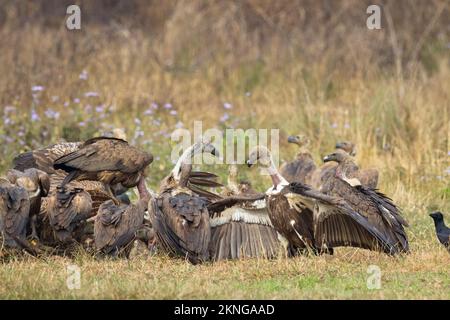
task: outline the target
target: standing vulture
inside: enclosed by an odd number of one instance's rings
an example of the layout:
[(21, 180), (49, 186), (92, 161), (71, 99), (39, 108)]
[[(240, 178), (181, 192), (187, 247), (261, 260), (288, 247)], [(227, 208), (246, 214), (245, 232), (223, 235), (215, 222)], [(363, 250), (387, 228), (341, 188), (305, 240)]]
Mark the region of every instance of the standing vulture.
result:
[[(326, 161), (323, 165), (314, 172), (311, 183), (315, 188), (320, 190), (321, 187), (324, 183), (326, 181), (335, 174), (337, 164), (333, 162)], [(379, 175), (378, 170), (372, 168), (370, 169), (357, 169), (355, 174), (363, 185), (373, 189), (377, 187), (378, 183)], [(354, 157), (356, 154), (356, 146), (352, 142), (346, 141), (336, 143), (336, 150), (333, 152), (337, 154), (341, 153), (345, 156), (346, 155)]]
[(36, 225), (37, 218), (41, 208), (42, 198), (47, 196), (50, 190), (50, 179), (47, 173), (34, 168), (24, 170), (24, 172), (12, 169), (7, 172), (7, 177), (10, 182), (18, 186), (23, 188), (27, 191), (30, 202), (30, 210), (29, 214), (31, 230), (31, 238), (38, 240), (38, 235)]
[(306, 136), (302, 135), (295, 136), (288, 136), (288, 142), (298, 145), (300, 149), (296, 157), (293, 161), (283, 164), (280, 169), (281, 176), (282, 176), (289, 182), (296, 182), (309, 183), (313, 174), (316, 169), (316, 166), (312, 156), (307, 147), (309, 145), (310, 141)]
[(338, 166), (333, 177), (325, 182), (321, 191), (330, 196), (342, 197), (350, 206), (353, 210), (366, 217), (371, 224), (381, 232), (388, 239), (390, 254), (395, 254), (409, 251), (409, 246), (407, 236), (404, 229), (408, 224), (401, 215), (400, 211), (392, 201), (392, 200), (376, 190), (363, 186), (356, 177), (357, 167), (348, 155), (340, 153), (335, 153), (324, 158), (328, 161), (334, 161), (338, 162)]
[(192, 167), (190, 163), (193, 156), (199, 153), (210, 153), (218, 157), (218, 152), (211, 144), (202, 142), (194, 145), (187, 149), (180, 158), (169, 176), (164, 179), (160, 187), (160, 194), (154, 197), (150, 200), (148, 209), (152, 226), (156, 234), (159, 246), (166, 252), (173, 255), (185, 257), (193, 264), (200, 263), (209, 259), (208, 247), (211, 236), (211, 232), (209, 216), (207, 204), (211, 201), (200, 196), (190, 189), (188, 185)]
[[(20, 171), (25, 171), (26, 169), (35, 168), (45, 172), (50, 175), (55, 174), (54, 163), (57, 159), (79, 150), (79, 148), (83, 146), (84, 142), (62, 142), (60, 143), (54, 144), (44, 148), (23, 153), (13, 159), (13, 168)], [(116, 128), (112, 132), (107, 134), (107, 136), (124, 140), (127, 140), (124, 130)]]
[(448, 228), (445, 224), (443, 214), (440, 212), (435, 212), (430, 214), (430, 216), (434, 221), (436, 234), (438, 239), (440, 243), (446, 247), (449, 253), (450, 253), (450, 228)]
[[(299, 183), (291, 183), (289, 188), (292, 193), (286, 194), (292, 206), (296, 206), (301, 203), (314, 211), (314, 236), (317, 248), (332, 248), (342, 246), (347, 246), (356, 247), (393, 254), (403, 251), (403, 244), (399, 245), (400, 244), (390, 229), (391, 220), (395, 223), (389, 213), (382, 210), (371, 210), (371, 204), (367, 203), (367, 210), (358, 210), (349, 202), (339, 196), (329, 196), (313, 189), (309, 186)], [(354, 198), (360, 197), (361, 204), (368, 201), (354, 192)]]
[(2, 245), (11, 248), (25, 248), (29, 247), (26, 240), (27, 225), (29, 220), (30, 202), (27, 190), (20, 186), (13, 184), (6, 179), (0, 177), (0, 235), (2, 239)]
[(233, 163), (230, 167), (228, 180), (227, 195), (224, 199), (214, 202), (207, 206), (210, 216), (211, 232), (210, 253), (211, 259), (216, 261), (220, 260), (258, 257), (271, 258), (276, 257), (280, 250), (280, 243), (277, 237), (277, 232), (273, 227), (268, 214), (265, 201), (265, 195), (256, 193), (252, 190), (247, 190), (248, 184), (244, 182), (244, 188), (241, 187), (241, 183), (237, 183), (237, 166)]
[(90, 180), (99, 181), (105, 184), (108, 188), (113, 185), (120, 184), (127, 188), (132, 188), (136, 186), (143, 175), (145, 168), (153, 161), (153, 157), (150, 153), (143, 152), (134, 147), (130, 146), (126, 141), (114, 138), (101, 137), (91, 139), (87, 141), (76, 151), (66, 155), (58, 159), (54, 162), (54, 168), (66, 171), (68, 174), (62, 183), (62, 187), (71, 181), (76, 180), (80, 181), (85, 180)]
[(305, 206), (303, 207), (291, 207), (285, 195), (289, 190), (289, 184), (278, 171), (274, 164), (269, 150), (262, 146), (258, 146), (251, 150), (247, 164), (250, 167), (258, 163), (264, 169), (268, 172), (272, 180), (273, 186), (266, 191), (266, 200), (269, 216), (273, 226), (280, 235), (282, 240), (287, 248), (289, 257), (300, 253), (310, 251), (317, 253), (314, 240), (313, 229), (313, 214), (311, 210)]
[(112, 201), (107, 201), (101, 205), (95, 220), (94, 230), (95, 242), (96, 249), (106, 254), (117, 255), (131, 243), (135, 239), (137, 231), (143, 226), (145, 212), (147, 208), (150, 197), (145, 185), (145, 179), (141, 178), (138, 187), (140, 198), (136, 205), (132, 204), (128, 205), (117, 205)]

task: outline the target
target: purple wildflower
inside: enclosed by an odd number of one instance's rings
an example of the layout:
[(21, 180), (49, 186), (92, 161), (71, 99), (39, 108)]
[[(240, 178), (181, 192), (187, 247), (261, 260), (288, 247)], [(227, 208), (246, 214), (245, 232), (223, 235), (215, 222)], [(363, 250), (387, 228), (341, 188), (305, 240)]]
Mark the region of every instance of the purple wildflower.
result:
[(45, 87), (38, 85), (34, 85), (36, 86), (32, 86), (31, 90), (34, 92), (40, 92), (44, 90), (45, 88)]
[(86, 96), (84, 97), (98, 97), (99, 95), (99, 93), (91, 91), (90, 92), (86, 92), (84, 95)]
[(223, 107), (228, 110), (233, 108), (233, 105), (227, 102), (223, 104)]
[(146, 110), (145, 109), (144, 114), (146, 116), (148, 116), (153, 114), (153, 110), (150, 108)]
[(165, 109), (171, 109), (173, 107), (172, 104), (168, 103), (165, 103), (164, 106)]
[(79, 79), (83, 80), (87, 80), (88, 78), (88, 74), (86, 70), (83, 70), (79, 76)]
[(31, 112), (31, 121), (34, 122), (40, 121), (40, 118), (35, 109), (32, 109)]
[(47, 109), (44, 113), (45, 113), (46, 117), (50, 119), (55, 119), (55, 120), (59, 118), (60, 114), (60, 113), (55, 111), (51, 109)]
[(174, 116), (177, 115), (177, 111), (176, 110), (172, 110), (171, 109), (170, 114)]
[(79, 102), (80, 104), (80, 99), (79, 98), (75, 98), (73, 101), (73, 102), (78, 104)]
[(331, 126), (331, 128), (336, 129), (338, 126), (338, 124), (336, 123), (332, 123)]
[(7, 113), (14, 112), (16, 109), (16, 107), (12, 106), (5, 106), (4, 111), (5, 114), (9, 114)]
[(105, 109), (105, 106), (103, 105), (98, 105), (97, 107), (96, 105), (95, 111), (98, 113), (103, 113)]
[(227, 121), (230, 117), (228, 113), (224, 113), (222, 117), (220, 118), (220, 122), (222, 122), (222, 123)]

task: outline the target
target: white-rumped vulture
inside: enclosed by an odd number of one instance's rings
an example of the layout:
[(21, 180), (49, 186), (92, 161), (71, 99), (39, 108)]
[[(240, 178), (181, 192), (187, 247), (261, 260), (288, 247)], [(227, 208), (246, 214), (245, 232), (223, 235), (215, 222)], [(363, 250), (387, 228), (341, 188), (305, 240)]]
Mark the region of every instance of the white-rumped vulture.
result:
[(104, 203), (99, 208), (98, 213), (95, 219), (94, 231), (95, 243), (96, 249), (103, 253), (116, 256), (124, 250), (125, 254), (131, 249), (130, 244), (135, 239), (137, 231), (143, 226), (145, 212), (147, 208), (150, 196), (146, 188), (144, 178), (142, 178), (138, 186), (140, 198), (136, 204), (124, 205), (126, 204), (117, 205), (111, 200)]
[(218, 151), (209, 143), (200, 142), (195, 144), (186, 150), (180, 158), (169, 176), (166, 177), (161, 184), (159, 195), (153, 196), (149, 203), (148, 209), (152, 226), (156, 234), (158, 244), (166, 253), (187, 258), (191, 263), (195, 264), (200, 263), (209, 259), (208, 247), (211, 236), (211, 230), (208, 210), (207, 205), (212, 201), (205, 197), (201, 196), (194, 192), (189, 184), (192, 169), (191, 160), (196, 154), (203, 153), (210, 153), (218, 157)]
[(300, 149), (294, 160), (290, 162), (284, 163), (280, 168), (280, 172), (283, 177), (289, 182), (295, 182), (310, 183), (312, 176), (316, 169), (316, 165), (310, 152), (307, 148), (310, 142), (310, 141), (306, 136), (302, 135), (295, 136), (288, 136), (288, 142), (298, 145)]
[(224, 198), (208, 205), (208, 210), (210, 214), (211, 233), (210, 252), (211, 259), (215, 261), (229, 259), (252, 258), (258, 257), (265, 258), (273, 258), (277, 256), (281, 249), (281, 245), (276, 231), (273, 227), (269, 217), (266, 205), (264, 193), (256, 193), (246, 181), (242, 186), (237, 181), (237, 165), (231, 164), (229, 172), (228, 185), (225, 189)]
[(291, 192), (287, 196), (291, 205), (295, 207), (299, 205), (309, 207), (314, 213), (314, 237), (317, 248), (332, 248), (344, 246), (357, 247), (386, 253), (391, 255), (408, 251), (407, 237), (403, 229), (404, 221), (391, 201), (382, 195), (364, 187), (361, 189), (352, 187), (347, 183), (342, 181), (346, 186), (345, 197), (338, 195), (328, 195), (313, 189), (309, 186), (299, 183), (291, 183), (289, 188)]
[(257, 164), (268, 172), (272, 180), (273, 186), (266, 191), (266, 200), (269, 216), (273, 226), (280, 236), (283, 243), (287, 249), (289, 256), (293, 256), (298, 254), (307, 252), (318, 253), (315, 244), (313, 230), (313, 212), (306, 206), (302, 208), (298, 207), (294, 208), (290, 205), (285, 195), (289, 190), (289, 184), (278, 171), (274, 164), (269, 150), (262, 146), (258, 146), (251, 150), (247, 163), (249, 167)]

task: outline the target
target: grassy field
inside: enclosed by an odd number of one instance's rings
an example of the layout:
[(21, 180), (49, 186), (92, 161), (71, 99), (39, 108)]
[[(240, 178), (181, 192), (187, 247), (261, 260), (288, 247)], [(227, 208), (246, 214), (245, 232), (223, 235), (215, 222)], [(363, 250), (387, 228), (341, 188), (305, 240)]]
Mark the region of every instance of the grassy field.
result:
[[(19, 257), (0, 263), (0, 298), (10, 299), (31, 298), (133, 298), (192, 299), (196, 298), (331, 299), (450, 299), (450, 255), (437, 242), (429, 212), (440, 209), (450, 223), (450, 53), (449, 4), (444, 1), (411, 6), (409, 1), (386, 1), (382, 30), (370, 31), (365, 27), (365, 1), (346, 1), (323, 8), (308, 1), (298, 1), (293, 10), (289, 1), (244, 1), (243, 9), (233, 2), (210, 1), (202, 6), (194, 1), (168, 1), (158, 7), (142, 5), (143, 1), (128, 1), (146, 7), (130, 17), (124, 13), (134, 9), (124, 5), (121, 9), (97, 8), (87, 0), (82, 31), (68, 31), (62, 22), (66, 10), (59, 5), (49, 6), (45, 16), (38, 1), (8, 2), (0, 10), (0, 115), (0, 172), (4, 174), (15, 154), (63, 140), (84, 140), (116, 127), (125, 128), (132, 144), (154, 153), (155, 159), (148, 171), (148, 182), (154, 189), (172, 167), (170, 132), (181, 127), (192, 129), (194, 120), (203, 121), (203, 128), (280, 128), (281, 161), (291, 159), (297, 150), (286, 142), (287, 135), (301, 133), (311, 137), (310, 149), (317, 162), (340, 140), (351, 140), (358, 145), (356, 161), (363, 167), (377, 167), (380, 172), (380, 188), (400, 206), (411, 226), (407, 230), (411, 245), (411, 254), (396, 258), (356, 249), (338, 249), (334, 256), (306, 257), (270, 261), (250, 260), (193, 266), (186, 262), (159, 255), (128, 260), (97, 260), (82, 252), (76, 258), (50, 257), (45, 258)], [(81, 268), (81, 289), (68, 290), (66, 266), (74, 263)], [(266, 190), (271, 182), (254, 170), (241, 169), (241, 176), (252, 181), (259, 190)], [(370, 290), (366, 286), (369, 265), (378, 265), (382, 273), (380, 289)], [(227, 166), (206, 167), (225, 179)], [(112, 18), (93, 16), (94, 9), (103, 14), (110, 13)], [(326, 9), (337, 13), (332, 19), (321, 13)]]

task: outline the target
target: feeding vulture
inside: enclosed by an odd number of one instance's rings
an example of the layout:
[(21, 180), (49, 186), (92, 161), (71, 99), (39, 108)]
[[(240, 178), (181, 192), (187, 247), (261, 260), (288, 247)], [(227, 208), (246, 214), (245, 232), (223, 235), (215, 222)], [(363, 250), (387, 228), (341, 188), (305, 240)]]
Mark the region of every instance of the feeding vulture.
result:
[(142, 177), (138, 187), (140, 198), (137, 204), (125, 205), (117, 205), (112, 201), (108, 201), (102, 204), (99, 209), (95, 221), (94, 229), (95, 245), (97, 249), (105, 254), (118, 255), (122, 249), (126, 249), (129, 244), (135, 239), (137, 231), (143, 226), (144, 218), (144, 214), (147, 208), (150, 197), (145, 185), (145, 179)]
[(445, 224), (443, 214), (440, 212), (435, 212), (429, 215), (432, 217), (434, 221), (436, 233), (438, 239), (440, 243), (446, 247), (449, 253), (450, 253), (450, 228), (448, 228)]
[(310, 251), (317, 253), (314, 239), (313, 226), (313, 212), (306, 206), (302, 208), (298, 207), (294, 208), (290, 205), (285, 195), (289, 190), (289, 183), (278, 171), (274, 164), (269, 150), (262, 146), (257, 146), (251, 150), (247, 164), (250, 167), (257, 164), (267, 171), (272, 180), (273, 186), (266, 191), (266, 200), (269, 216), (273, 226), (280, 235), (283, 243), (287, 248), (289, 257), (301, 253)]
[(48, 220), (55, 233), (56, 239), (60, 242), (66, 243), (74, 240), (73, 233), (75, 229), (83, 228), (87, 219), (93, 216), (92, 203), (92, 199), (89, 193), (80, 188), (70, 188), (66, 187), (58, 187), (56, 191), (49, 196), (48, 203), (46, 207)]
[(268, 214), (265, 201), (265, 195), (256, 193), (246, 181), (242, 187), (237, 181), (237, 165), (231, 164), (229, 171), (228, 184), (225, 198), (214, 202), (207, 206), (210, 214), (211, 233), (210, 252), (211, 259), (216, 261), (220, 260), (259, 257), (271, 258), (276, 257), (280, 250), (280, 243), (278, 239), (276, 230), (273, 227)]
[(7, 178), (11, 183), (23, 188), (27, 191), (30, 203), (30, 210), (29, 214), (31, 231), (31, 238), (38, 240), (37, 226), (36, 225), (37, 218), (41, 208), (42, 198), (47, 196), (50, 190), (50, 179), (47, 173), (34, 168), (24, 170), (24, 172), (12, 169), (7, 172)]
[(143, 152), (134, 147), (130, 146), (126, 141), (115, 138), (102, 137), (91, 139), (87, 141), (77, 150), (54, 161), (54, 168), (66, 171), (68, 174), (63, 181), (61, 187), (74, 180), (90, 180), (99, 181), (105, 184), (109, 188), (113, 185), (120, 184), (126, 188), (131, 188), (136, 187), (143, 174), (145, 169), (153, 160), (153, 156), (149, 153)]
[(358, 169), (349, 155), (341, 153), (335, 153), (325, 157), (326, 161), (336, 161), (338, 164), (334, 176), (327, 180), (322, 187), (321, 191), (327, 195), (340, 197), (347, 201), (351, 208), (360, 214), (368, 218), (370, 223), (383, 233), (388, 240), (390, 251), (385, 253), (393, 254), (410, 251), (407, 236), (404, 229), (408, 224), (402, 216), (400, 211), (392, 201), (392, 200), (377, 190), (363, 186), (355, 175)]
[(30, 202), (27, 190), (20, 186), (13, 184), (6, 179), (0, 177), (0, 235), (3, 237), (2, 242), (6, 247), (19, 249), (22, 248), (26, 249), (30, 246), (27, 242), (26, 238), (27, 226), (29, 220)]
[(289, 182), (296, 182), (309, 183), (313, 174), (316, 169), (316, 166), (312, 156), (307, 147), (309, 145), (310, 141), (306, 136), (302, 135), (295, 136), (288, 136), (288, 142), (298, 145), (300, 149), (296, 157), (293, 161), (283, 164), (280, 169), (281, 176), (282, 176)]
[[(386, 209), (375, 210), (374, 205), (370, 203), (370, 199), (365, 198), (356, 191), (349, 190), (348, 198), (352, 200), (359, 198), (358, 206), (339, 196), (330, 196), (316, 190), (313, 190), (310, 186), (299, 183), (291, 183), (289, 188), (292, 193), (286, 195), (292, 206), (304, 205), (314, 211), (314, 236), (317, 247), (328, 248), (332, 248), (342, 246), (347, 246), (363, 248), (393, 254), (407, 250), (407, 242), (405, 247), (404, 239), (406, 239), (406, 235), (402, 234), (399, 242), (397, 234), (398, 230), (391, 226), (399, 223), (398, 220), (391, 215)], [(392, 210), (392, 203), (385, 206)]]
[(195, 264), (200, 263), (209, 259), (208, 246), (210, 241), (211, 233), (209, 216), (207, 205), (211, 200), (200, 196), (189, 187), (189, 180), (192, 168), (191, 160), (194, 155), (201, 153), (210, 153), (218, 157), (218, 151), (209, 143), (200, 142), (195, 144), (186, 150), (180, 158), (169, 176), (164, 179), (160, 187), (160, 194), (154, 197), (150, 200), (148, 209), (152, 226), (156, 234), (158, 241), (158, 245), (166, 252), (173, 255), (186, 257), (190, 262)]

